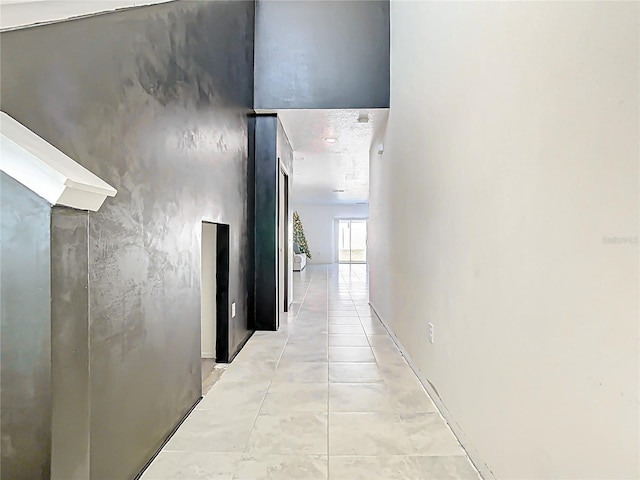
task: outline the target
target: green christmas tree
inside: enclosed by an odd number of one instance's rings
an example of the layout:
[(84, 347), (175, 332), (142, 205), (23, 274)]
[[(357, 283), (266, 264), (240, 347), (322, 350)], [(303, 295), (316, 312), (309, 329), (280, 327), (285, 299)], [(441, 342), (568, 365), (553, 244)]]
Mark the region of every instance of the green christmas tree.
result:
[(298, 245), (301, 253), (305, 254), (311, 260), (312, 256), (304, 234), (303, 226), (298, 213), (294, 211), (293, 216), (294, 230), (293, 235), (294, 243), (295, 241)]

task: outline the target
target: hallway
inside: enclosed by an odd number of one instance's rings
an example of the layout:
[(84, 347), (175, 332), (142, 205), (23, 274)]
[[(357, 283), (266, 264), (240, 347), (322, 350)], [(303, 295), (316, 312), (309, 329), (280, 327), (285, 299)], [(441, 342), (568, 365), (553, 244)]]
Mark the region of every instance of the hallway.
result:
[(143, 476), (142, 480), (241, 479), (319, 479), (344, 480), (479, 479), (478, 474), (384, 328), (368, 307), (367, 267), (363, 265), (310, 266), (294, 276), (294, 302), (286, 324), (277, 332), (256, 332), (234, 361), (171, 439)]

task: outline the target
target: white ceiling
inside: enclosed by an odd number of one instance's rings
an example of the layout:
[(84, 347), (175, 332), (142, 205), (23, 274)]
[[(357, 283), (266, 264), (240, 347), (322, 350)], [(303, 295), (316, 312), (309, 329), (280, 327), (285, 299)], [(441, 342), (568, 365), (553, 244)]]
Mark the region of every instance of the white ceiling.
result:
[[(389, 109), (347, 110), (278, 110), (277, 112), (294, 151), (294, 175), (292, 185), (294, 203), (318, 203), (329, 204), (352, 203), (368, 203), (369, 193), (369, 153), (373, 142), (385, 127)], [(327, 143), (326, 138), (336, 138), (336, 143)], [(358, 122), (359, 116), (368, 118), (367, 122)], [(334, 190), (344, 190), (344, 192), (334, 192)]]
[(0, 30), (9, 30), (38, 24), (55, 22), (77, 17), (125, 8), (166, 2), (171, 0), (0, 0)]

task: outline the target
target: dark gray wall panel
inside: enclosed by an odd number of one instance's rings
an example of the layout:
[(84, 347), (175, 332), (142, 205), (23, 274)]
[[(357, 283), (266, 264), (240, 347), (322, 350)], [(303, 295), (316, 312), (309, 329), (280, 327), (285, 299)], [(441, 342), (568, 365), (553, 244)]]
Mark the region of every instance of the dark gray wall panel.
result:
[(278, 171), (277, 148), (277, 116), (273, 115), (260, 115), (255, 118), (255, 271), (255, 328), (261, 330), (277, 330), (278, 310), (277, 302), (278, 296), (277, 243), (278, 239), (277, 222), (277, 187)]
[(258, 0), (256, 10), (255, 91), (255, 109), (298, 108), (388, 108), (390, 87), (390, 10), (388, 1), (294, 1)]
[[(255, 328), (261, 330), (276, 330), (279, 324), (278, 287), (279, 276), (278, 265), (278, 179), (281, 162), (290, 175), (289, 181), (293, 181), (293, 151), (280, 122), (275, 113), (255, 116), (255, 154), (253, 160), (254, 167), (255, 231), (254, 243), (255, 275)], [(292, 189), (289, 188), (289, 206), (290, 232), (292, 232), (292, 202), (291, 197)], [(288, 265), (292, 266), (292, 258)]]
[(51, 444), (51, 313), (50, 309), (51, 289), (50, 264), (50, 204), (0, 171), (0, 252), (2, 265), (0, 277), (0, 296), (1, 308), (0, 331), (1, 449), (0, 478), (15, 480), (45, 480), (49, 479)]
[(212, 2), (175, 2), (2, 34), (2, 109), (117, 188), (117, 197), (108, 200), (99, 212), (89, 214), (90, 355), (91, 451), (91, 480), (128, 479), (136, 475), (175, 425), (200, 396), (200, 233), (202, 220), (230, 224), (229, 302), (237, 302), (237, 316), (230, 320), (230, 349), (235, 350), (248, 335), (246, 278), (247, 218), (247, 115), (252, 108), (254, 2), (220, 1)]
[(51, 476), (53, 480), (85, 480), (89, 478), (90, 403), (89, 383), (88, 252), (88, 212), (62, 207), (53, 207), (51, 215), (51, 295), (53, 300), (51, 304), (51, 337), (52, 426)]

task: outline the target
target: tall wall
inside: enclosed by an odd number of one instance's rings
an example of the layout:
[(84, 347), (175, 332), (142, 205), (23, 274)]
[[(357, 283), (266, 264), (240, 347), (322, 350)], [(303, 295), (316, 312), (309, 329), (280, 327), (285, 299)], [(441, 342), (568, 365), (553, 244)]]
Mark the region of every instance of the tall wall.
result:
[(314, 0), (308, 1), (258, 0), (256, 10), (255, 85), (255, 109), (312, 108), (387, 108), (389, 104), (389, 0)]
[(318, 204), (296, 203), (293, 208), (299, 213), (303, 226), (305, 235), (313, 258), (306, 261), (310, 264), (329, 264), (337, 262), (337, 233), (336, 220), (343, 218), (357, 218), (366, 219), (369, 215), (369, 206), (356, 204)]
[[(524, 2), (504, 3), (392, 2), (392, 75), (391, 108), (383, 156), (371, 158), (370, 302), (403, 344), (423, 378), (431, 383), (452, 417), (497, 478), (630, 479), (639, 477), (639, 249), (639, 24), (640, 4), (633, 2)], [(428, 321), (435, 325), (435, 344), (428, 343)]]
[(0, 171), (0, 256), (1, 260), (0, 279), (0, 402), (2, 407), (0, 415), (1, 447), (0, 478), (23, 480), (49, 480), (51, 443), (51, 377), (51, 247), (50, 225), (51, 221), (51, 208), (49, 203)]
[(183, 415), (201, 395), (200, 360), (200, 236), (202, 220), (230, 224), (230, 302), (237, 302), (237, 316), (230, 320), (230, 349), (237, 349), (250, 333), (247, 324), (246, 256), (247, 228), (247, 114), (252, 108), (254, 2), (220, 1), (212, 2), (176, 2), (2, 34), (2, 109), (119, 190), (116, 197), (108, 200), (99, 212), (88, 214), (89, 327), (91, 432), (90, 437), (90, 467), (92, 480), (133, 479)]

